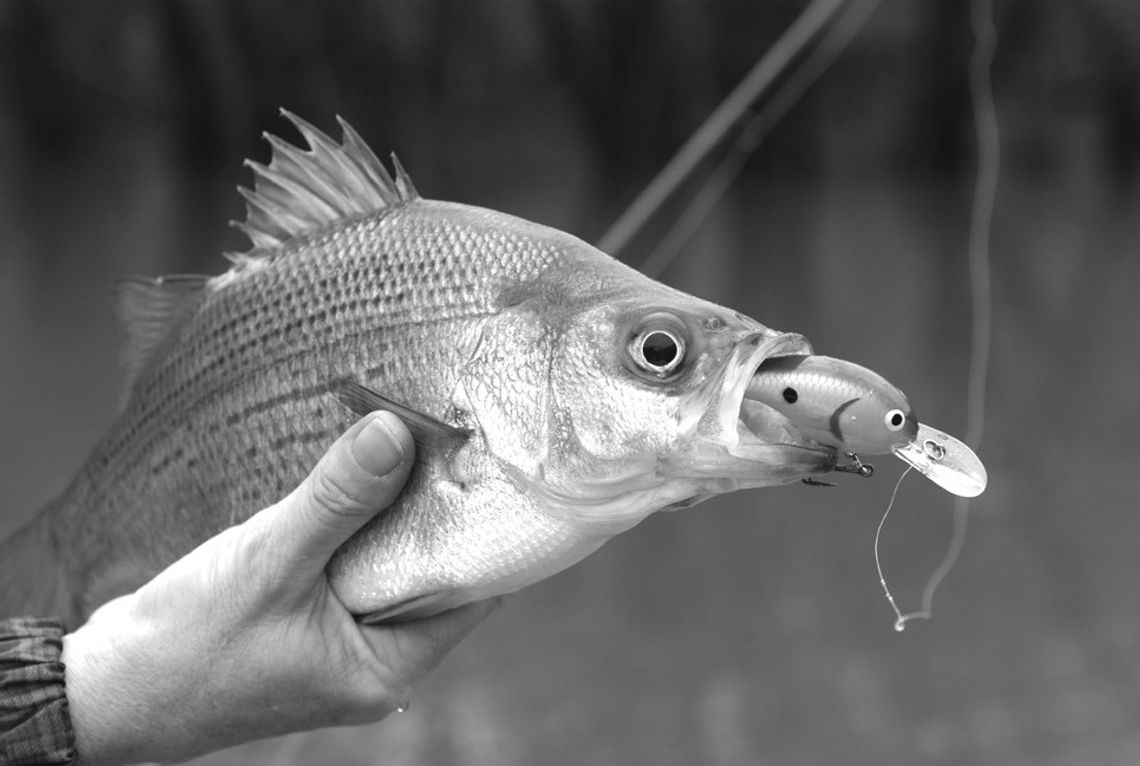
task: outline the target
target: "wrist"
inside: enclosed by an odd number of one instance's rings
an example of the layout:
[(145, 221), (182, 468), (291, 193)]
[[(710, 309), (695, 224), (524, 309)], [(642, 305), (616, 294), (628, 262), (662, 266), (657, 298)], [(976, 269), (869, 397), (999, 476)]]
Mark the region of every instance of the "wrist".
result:
[(130, 658), (129, 646), (135, 645), (140, 626), (131, 618), (133, 594), (116, 599), (103, 607), (88, 622), (72, 633), (64, 635), (62, 659), (66, 669), (66, 688), (79, 763), (83, 766), (105, 766), (147, 761), (146, 742), (140, 724), (154, 716), (145, 685), (139, 684), (140, 670)]

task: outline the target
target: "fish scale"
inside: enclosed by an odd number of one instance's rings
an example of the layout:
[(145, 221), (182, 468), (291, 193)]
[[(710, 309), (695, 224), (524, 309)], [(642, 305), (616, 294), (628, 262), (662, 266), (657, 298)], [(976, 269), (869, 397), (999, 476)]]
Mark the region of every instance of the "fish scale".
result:
[[(256, 275), (224, 304), (205, 314), (202, 328), (191, 328), (183, 334), (184, 346), (141, 385), (140, 400), (154, 405), (141, 407), (137, 420), (143, 423), (155, 413), (192, 411), (195, 400), (207, 399), (253, 370), (276, 363), (295, 355), (313, 355), (330, 343), (348, 342), (359, 332), (389, 358), (376, 366), (392, 365), (391, 359), (405, 359), (409, 349), (401, 349), (376, 331), (402, 324), (399, 307), (383, 313), (388, 322), (377, 328), (376, 312), (359, 303), (353, 311), (349, 308), (360, 271), (344, 271), (319, 291), (301, 291), (289, 277), (298, 267), (279, 257), (278, 264), (289, 264), (289, 268)], [(272, 312), (275, 305), (284, 308), (307, 306), (305, 316), (288, 321), (300, 323), (295, 332), (281, 332), (282, 318)], [(251, 294), (260, 297), (261, 309), (251, 316), (248, 312), (234, 319), (227, 308), (248, 305)], [(128, 423), (124, 442), (137, 444), (138, 452), (146, 453), (152, 446), (148, 441), (138, 439)], [(379, 305), (385, 296), (372, 295), (372, 306)], [(392, 385), (400, 386), (399, 374), (390, 376)], [(272, 387), (263, 392), (271, 399), (277, 394)], [(369, 256), (364, 252), (356, 257), (364, 262)], [(443, 311), (448, 306), (436, 305), (431, 308)], [(235, 360), (229, 366), (221, 363), (228, 359)], [(108, 447), (113, 453), (118, 445)], [(408, 338), (409, 343), (422, 340)], [(373, 265), (374, 272), (383, 269)]]
[[(420, 198), (399, 164), (394, 179), (347, 124), (342, 144), (287, 114), (312, 149), (305, 152), (274, 138), (270, 165), (249, 164), (256, 175), (241, 228), (255, 245), (220, 276), (127, 280), (117, 292), (127, 396), (121, 413), (65, 492), (3, 546), (0, 568), (9, 573), (33, 567), (38, 577), (19, 588), (9, 576), (0, 581), (0, 610), (50, 611), (74, 623), (111, 596), (130, 590), (219, 530), (243, 520), (296, 487), (340, 432), (369, 410), (396, 407), (416, 438), (418, 458), (398, 502), (367, 524), (338, 551), (327, 568), (332, 588), (349, 609), (370, 622), (414, 618), (517, 589), (565, 568), (658, 509), (688, 505), (719, 492), (784, 483), (831, 470), (836, 454), (790, 430), (778, 415), (737, 427), (749, 376), (771, 354), (811, 353), (806, 341), (648, 279), (568, 234), (495, 211)], [(640, 340), (663, 330), (684, 338), (685, 359), (663, 374), (640, 355)], [(362, 395), (346, 399), (349, 382)]]
[[(229, 511), (193, 534), (213, 533), (283, 495), (296, 485), (352, 416), (329, 399), (330, 379), (351, 371), (413, 407), (438, 413), (452, 383), (445, 376), (424, 387), (422, 369), (457, 369), (462, 351), (445, 340), (457, 333), (448, 324), (468, 321), (491, 311), (486, 291), (455, 284), (458, 259), (435, 254), (440, 240), (482, 248), (487, 238), (456, 223), (441, 228), (430, 237), (422, 222), (387, 221), (382, 219), (423, 217), (422, 211), (396, 210), (296, 245), (302, 258), (283, 252), (230, 293), (206, 296), (204, 309), (181, 331), (175, 350), (137, 381), (135, 414), (108, 436), (109, 463), (120, 467), (92, 477), (91, 488), (77, 488), (85, 502), (64, 502), (64, 509), (91, 514), (92, 497), (106, 496), (105, 506), (138, 505), (137, 498), (156, 495), (152, 487), (162, 488), (161, 496), (190, 497)], [(147, 541), (152, 559), (166, 559), (195, 542), (176, 535), (157, 543), (140, 529), (135, 538)], [(270, 463), (250, 476), (241, 455), (251, 448), (270, 457)], [(397, 278), (384, 282), (367, 276), (387, 272), (394, 260), (390, 252), (409, 252)], [(176, 448), (203, 468), (191, 482), (184, 463), (169, 457)], [(282, 380), (313, 394), (303, 400), (278, 389)], [(101, 562), (93, 559), (75, 568), (97, 578)], [(124, 533), (130, 535), (146, 518), (132, 517)], [(376, 237), (387, 231), (401, 232), (395, 244)], [(162, 500), (152, 501), (153, 513), (163, 514)], [(287, 460), (271, 459), (288, 445)], [(519, 256), (508, 263), (521, 267), (526, 259)], [(407, 229), (413, 242), (424, 243), (409, 249)], [(430, 324), (418, 319), (425, 316), (436, 317)], [(247, 308), (255, 295), (258, 309)], [(323, 269), (330, 276), (313, 280)], [(295, 422), (309, 426), (298, 433)], [(294, 365), (303, 369), (278, 373)]]

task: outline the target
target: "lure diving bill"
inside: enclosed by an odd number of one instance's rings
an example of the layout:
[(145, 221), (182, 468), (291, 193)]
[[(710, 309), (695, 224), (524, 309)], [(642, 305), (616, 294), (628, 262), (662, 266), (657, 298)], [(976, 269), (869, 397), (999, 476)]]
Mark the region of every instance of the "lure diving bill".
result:
[(975, 497), (983, 492), (988, 481), (985, 467), (975, 453), (961, 441), (918, 420), (905, 395), (877, 373), (854, 363), (819, 355), (792, 355), (768, 358), (752, 377), (745, 394), (746, 398), (773, 408), (810, 439), (848, 454), (863, 468), (859, 455), (893, 454), (951, 493), (963, 497)]

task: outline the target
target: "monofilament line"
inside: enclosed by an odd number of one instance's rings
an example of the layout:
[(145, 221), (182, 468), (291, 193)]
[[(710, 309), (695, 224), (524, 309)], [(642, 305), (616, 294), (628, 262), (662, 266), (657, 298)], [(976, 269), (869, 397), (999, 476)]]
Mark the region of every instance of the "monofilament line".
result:
[[(971, 215), (969, 241), (969, 272), (971, 284), (971, 345), (967, 389), (967, 427), (964, 442), (976, 452), (979, 448), (984, 430), (986, 388), (992, 331), (991, 273), (989, 245), (1000, 168), (1000, 139), (996, 111), (990, 79), (997, 35), (993, 22), (992, 0), (973, 0), (971, 4), (971, 24), (976, 40), (969, 67), (969, 86), (978, 146), (978, 169)], [(886, 584), (878, 559), (879, 530), (875, 538), (875, 557), (881, 583), (897, 618), (895, 628), (901, 632), (909, 619), (929, 619), (933, 614), (932, 605), (935, 592), (953, 567), (963, 547), (968, 523), (969, 499), (958, 497), (955, 502), (952, 537), (942, 560), (930, 577), (923, 591), (921, 610), (907, 614), (901, 614)], [(880, 531), (894, 501), (894, 494), (880, 522)]]
[(903, 479), (908, 475), (914, 466), (908, 466), (898, 479), (892, 492), (888, 505), (885, 510), (876, 529), (874, 540), (874, 559), (880, 582), (887, 600), (897, 617), (894, 627), (898, 632), (904, 630), (906, 621), (913, 615), (904, 616), (898, 607), (894, 598), (887, 584), (883, 570), (879, 553), (879, 543), (883, 527), (892, 508)]

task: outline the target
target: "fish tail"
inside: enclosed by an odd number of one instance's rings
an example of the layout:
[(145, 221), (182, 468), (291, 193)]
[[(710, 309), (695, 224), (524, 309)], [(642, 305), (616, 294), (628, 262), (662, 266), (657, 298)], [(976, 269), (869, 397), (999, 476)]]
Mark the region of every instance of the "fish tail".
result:
[(34, 615), (57, 617), (71, 628), (77, 627), (73, 600), (69, 594), (62, 564), (57, 551), (53, 530), (54, 514), (49, 506), (5, 540), (0, 541), (0, 617), (30, 616)]

